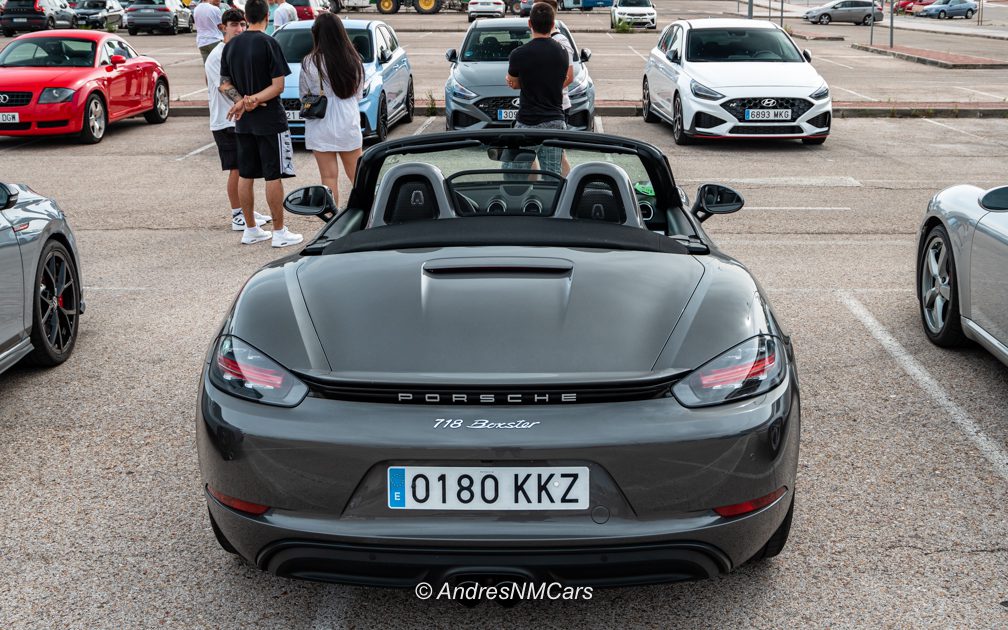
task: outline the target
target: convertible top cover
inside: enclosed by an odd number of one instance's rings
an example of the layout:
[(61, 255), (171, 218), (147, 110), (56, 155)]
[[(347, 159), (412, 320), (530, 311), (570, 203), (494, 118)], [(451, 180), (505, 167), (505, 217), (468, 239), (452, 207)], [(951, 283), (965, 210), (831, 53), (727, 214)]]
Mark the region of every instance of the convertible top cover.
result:
[(688, 254), (686, 246), (675, 240), (644, 229), (594, 221), (567, 220), (536, 217), (503, 217), (485, 216), (426, 221), (384, 226), (353, 232), (326, 245), (322, 254), (331, 254), (433, 247), (496, 246), (533, 246), (607, 249), (677, 254)]

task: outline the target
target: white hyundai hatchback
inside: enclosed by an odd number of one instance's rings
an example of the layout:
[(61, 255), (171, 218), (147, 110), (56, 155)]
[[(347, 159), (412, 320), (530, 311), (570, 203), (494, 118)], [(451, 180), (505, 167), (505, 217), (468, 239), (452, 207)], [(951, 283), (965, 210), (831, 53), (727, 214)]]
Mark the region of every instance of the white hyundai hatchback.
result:
[(643, 117), (648, 122), (669, 121), (676, 144), (688, 144), (695, 138), (741, 139), (746, 138), (800, 138), (805, 144), (822, 144), (831, 130), (831, 100), (828, 86), (812, 65), (810, 52), (799, 49), (784, 30), (767, 21), (739, 19), (678, 20), (666, 28), (652, 50), (645, 66), (643, 85)]

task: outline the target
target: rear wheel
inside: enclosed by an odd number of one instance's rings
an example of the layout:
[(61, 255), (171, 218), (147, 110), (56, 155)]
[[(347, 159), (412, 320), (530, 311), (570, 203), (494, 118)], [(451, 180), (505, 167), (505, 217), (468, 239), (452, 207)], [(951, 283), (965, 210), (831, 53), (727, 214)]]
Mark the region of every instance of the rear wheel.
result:
[(57, 241), (49, 241), (43, 248), (36, 275), (33, 305), (33, 322), (31, 334), (33, 349), (29, 359), (35, 364), (48, 367), (60, 364), (69, 357), (75, 345), (78, 329), (80, 288), (78, 274), (72, 257), (63, 244)]
[(4, 29), (3, 32), (4, 37), (14, 37), (16, 33), (16, 32), (12, 30), (8, 30)]
[(649, 89), (649, 84), (646, 78), (643, 83), (642, 96), (642, 112), (644, 121), (648, 123), (655, 123), (660, 121), (659, 117), (653, 112)]
[(967, 19), (971, 19), (974, 14), (974, 12), (971, 8), (966, 11), (965, 18)]
[(376, 7), (379, 13), (384, 14), (393, 14), (398, 12), (400, 8), (399, 0), (377, 0)]
[(130, 36), (136, 36), (138, 32), (137, 29), (133, 28), (128, 28), (128, 32)]
[(179, 27), (177, 17), (173, 19), (171, 25), (168, 30), (168, 34), (173, 35), (177, 35), (179, 31)]
[(83, 115), (83, 123), (80, 137), (81, 141), (87, 144), (94, 144), (100, 142), (104, 135), (107, 125), (107, 114), (103, 99), (97, 94), (93, 93), (88, 98), (85, 104)]
[(674, 98), (673, 109), (673, 136), (674, 142), (678, 145), (687, 145), (692, 143), (692, 140), (685, 130), (685, 126), (683, 118), (683, 112), (680, 98), (677, 93)]
[(441, 8), (441, 4), (440, 0), (414, 0), (414, 8), (417, 13), (424, 14), (433, 14), (439, 12)]
[(166, 82), (162, 79), (157, 82), (155, 89), (152, 108), (144, 114), (145, 119), (148, 123), (155, 124), (159, 124), (163, 123), (167, 120), (169, 113), (169, 90)]
[(941, 347), (954, 347), (963, 345), (965, 337), (962, 331), (955, 261), (947, 231), (943, 225), (936, 225), (928, 234), (918, 255), (917, 273), (918, 277), (917, 294), (924, 331), (932, 342)]
[(940, 19), (946, 19), (947, 15), (947, 13), (943, 10), (939, 12), (938, 17)]
[(51, 30), (55, 29), (55, 21), (51, 16), (47, 21), (46, 25), (46, 29)]
[(78, 20), (76, 16), (75, 16), (71, 19), (70, 24), (70, 28), (73, 29), (77, 29), (78, 27)]
[(189, 20), (188, 20), (186, 32), (189, 33), (193, 33), (194, 31), (194, 21), (192, 17), (190, 16)]
[(376, 138), (379, 143), (387, 139), (388, 133), (388, 125), (387, 102), (384, 92), (380, 98), (379, 109), (376, 127)]
[(831, 18), (829, 14), (824, 14), (819, 17), (818, 22), (819, 24), (823, 25), (827, 25), (831, 22)]
[(521, 9), (521, 0), (514, 0), (510, 5), (510, 9), (512, 14), (516, 15), (520, 15)]
[(874, 20), (872, 15), (866, 15), (863, 20), (862, 23), (863, 25), (870, 26), (873, 22)]
[(774, 557), (782, 551), (788, 539), (793, 517), (794, 503), (794, 495), (789, 508), (784, 520), (764, 546), (749, 561), (759, 561)]
[(405, 113), (403, 117), (404, 122), (409, 123), (413, 121), (414, 117), (415, 105), (414, 86), (412, 78), (410, 78), (405, 106)]

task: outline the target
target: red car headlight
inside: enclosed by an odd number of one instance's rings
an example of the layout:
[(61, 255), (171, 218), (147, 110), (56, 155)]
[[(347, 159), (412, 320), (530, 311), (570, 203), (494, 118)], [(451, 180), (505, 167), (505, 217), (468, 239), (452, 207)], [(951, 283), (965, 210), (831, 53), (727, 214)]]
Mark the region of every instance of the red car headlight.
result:
[(234, 337), (225, 335), (219, 341), (210, 363), (208, 372), (211, 382), (219, 389), (231, 395), (253, 401), (277, 406), (290, 407), (298, 405), (308, 393), (307, 386), (279, 364), (252, 346)]
[(757, 336), (737, 345), (695, 370), (673, 386), (672, 393), (681, 404), (687, 407), (702, 407), (737, 401), (765, 393), (780, 384), (786, 375), (787, 361), (786, 352), (780, 341), (771, 336)]

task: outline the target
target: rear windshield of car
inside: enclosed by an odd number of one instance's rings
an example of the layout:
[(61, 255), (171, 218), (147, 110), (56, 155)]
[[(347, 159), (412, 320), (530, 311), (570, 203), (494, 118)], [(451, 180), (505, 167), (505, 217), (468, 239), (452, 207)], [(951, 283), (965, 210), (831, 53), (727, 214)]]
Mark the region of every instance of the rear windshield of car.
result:
[[(274, 36), (281, 48), (288, 63), (296, 63), (300, 64), (312, 47), (312, 38), (310, 29), (302, 28), (295, 29), (291, 28), (285, 28), (276, 32)], [(371, 33), (366, 29), (346, 29), (349, 37), (360, 55), (364, 63), (373, 62)]]
[(166, 0), (136, 0), (133, 4), (135, 6), (149, 5), (153, 5), (157, 6), (166, 4)]
[(0, 67), (90, 67), (94, 65), (96, 46), (94, 42), (74, 39), (50, 38), (33, 38), (10, 43), (0, 54)]
[[(465, 62), (486, 61), (507, 61), (511, 52), (531, 39), (531, 33), (528, 27), (516, 28), (482, 28), (472, 29), (463, 45), (460, 59)], [(560, 24), (558, 28), (573, 46), (573, 39), (570, 33), (564, 25)]]
[(687, 60), (693, 62), (804, 62), (803, 56), (783, 32), (775, 29), (765, 29), (727, 28), (725, 29), (696, 29), (689, 31), (687, 39)]
[[(8, 0), (5, 6), (12, 8), (16, 7), (20, 8), (24, 7), (33, 8), (35, 5), (35, 0)], [(0, 7), (3, 7), (2, 3), (0, 3)]]

